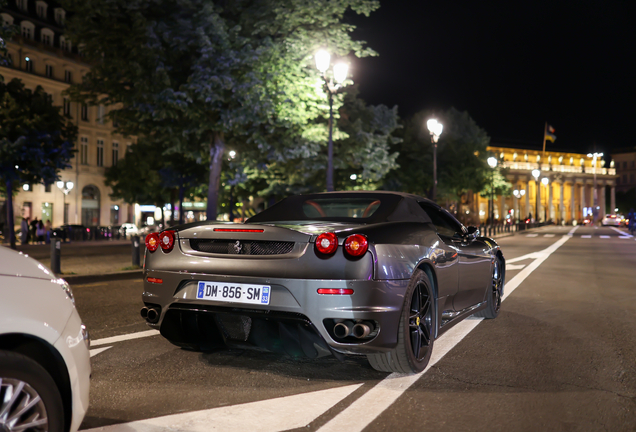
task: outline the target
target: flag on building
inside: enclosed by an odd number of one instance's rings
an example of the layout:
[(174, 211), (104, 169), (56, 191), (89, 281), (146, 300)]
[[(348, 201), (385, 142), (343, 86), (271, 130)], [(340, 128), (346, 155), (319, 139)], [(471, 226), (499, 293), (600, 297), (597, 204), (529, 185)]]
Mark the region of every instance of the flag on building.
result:
[(556, 139), (556, 135), (554, 135), (555, 130), (552, 126), (548, 125), (547, 126), (545, 132), (544, 140), (547, 141), (554, 142)]

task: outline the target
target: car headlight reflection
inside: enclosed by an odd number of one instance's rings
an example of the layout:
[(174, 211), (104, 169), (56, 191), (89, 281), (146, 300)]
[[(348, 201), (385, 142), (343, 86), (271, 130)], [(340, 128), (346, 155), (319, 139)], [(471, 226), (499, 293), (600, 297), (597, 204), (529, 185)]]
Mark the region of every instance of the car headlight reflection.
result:
[(74, 296), (70, 286), (64, 279), (60, 278), (58, 279), (52, 279), (51, 282), (60, 285), (65, 292), (67, 296), (71, 301), (75, 306), (75, 303)]

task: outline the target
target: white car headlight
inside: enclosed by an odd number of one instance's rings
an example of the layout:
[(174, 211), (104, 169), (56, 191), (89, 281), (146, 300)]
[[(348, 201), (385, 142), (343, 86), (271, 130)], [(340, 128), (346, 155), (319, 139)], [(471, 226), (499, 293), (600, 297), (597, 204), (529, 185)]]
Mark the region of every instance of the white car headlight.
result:
[(70, 286), (64, 279), (60, 278), (58, 279), (52, 279), (51, 282), (61, 286), (64, 291), (73, 304), (74, 306), (75, 304), (74, 296)]

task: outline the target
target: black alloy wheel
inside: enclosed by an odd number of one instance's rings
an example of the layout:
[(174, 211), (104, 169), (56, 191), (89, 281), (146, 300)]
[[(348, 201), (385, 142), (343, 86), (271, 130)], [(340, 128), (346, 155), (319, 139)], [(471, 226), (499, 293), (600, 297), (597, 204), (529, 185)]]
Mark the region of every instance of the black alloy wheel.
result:
[(432, 289), (432, 285), (426, 273), (418, 269), (414, 273), (410, 281), (405, 294), (405, 300), (400, 319), (398, 334), (398, 342), (396, 348), (385, 353), (367, 355), (367, 359), (374, 369), (385, 372), (412, 373), (418, 373), (424, 370), (429, 362), (433, 348), (436, 328), (435, 298)]
[(501, 259), (496, 258), (493, 265), (492, 278), (491, 285), (486, 300), (487, 303), (486, 308), (474, 314), (476, 317), (483, 317), (487, 319), (493, 319), (497, 317), (500, 311), (504, 288), (504, 265)]
[(430, 356), (429, 352), (432, 339), (432, 313), (433, 303), (427, 287), (422, 281), (418, 281), (412, 294), (410, 304), (409, 328), (410, 340), (410, 345), (414, 356), (417, 361), (422, 361), (425, 357)]

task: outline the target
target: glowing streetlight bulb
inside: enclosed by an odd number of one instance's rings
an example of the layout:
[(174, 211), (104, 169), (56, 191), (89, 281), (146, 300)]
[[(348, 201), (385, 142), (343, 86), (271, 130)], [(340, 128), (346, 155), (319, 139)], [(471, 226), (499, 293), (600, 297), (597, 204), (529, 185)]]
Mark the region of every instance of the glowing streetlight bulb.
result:
[(489, 157), (487, 160), (488, 165), (492, 168), (495, 168), (497, 165), (497, 159), (494, 157)]
[(59, 189), (63, 189), (64, 187), (64, 182), (62, 181), (58, 181), (57, 180), (56, 185)]
[(69, 191), (73, 189), (74, 185), (75, 184), (71, 181), (67, 181), (69, 182), (66, 182), (66, 187)]
[(316, 52), (315, 57), (316, 66), (319, 71), (324, 74), (328, 68), (330, 63), (330, 55), (327, 51), (323, 50), (318, 50), (320, 51)]
[(532, 175), (535, 179), (536, 180), (537, 180), (541, 173), (540, 170), (536, 169), (535, 169), (533, 170), (532, 171)]
[(550, 180), (546, 177), (543, 177), (541, 181), (544, 185), (548, 185), (549, 181)]
[(341, 84), (346, 80), (347, 76), (348, 69), (348, 65), (344, 63), (339, 63), (335, 65), (334, 65), (333, 69), (334, 77), (335, 81), (339, 84)]
[(230, 158), (234, 159), (236, 156), (236, 151), (232, 150), (229, 153)]

